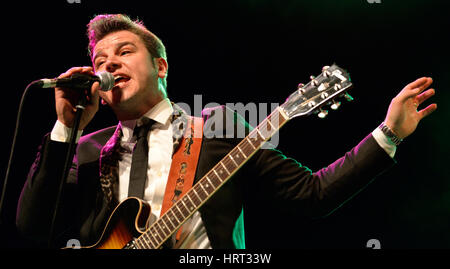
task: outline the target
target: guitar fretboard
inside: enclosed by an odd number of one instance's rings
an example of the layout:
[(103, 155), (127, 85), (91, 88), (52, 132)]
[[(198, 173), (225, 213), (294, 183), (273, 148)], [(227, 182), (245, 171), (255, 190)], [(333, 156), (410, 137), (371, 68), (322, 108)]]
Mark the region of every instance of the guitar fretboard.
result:
[(282, 108), (278, 107), (255, 128), (232, 150), (191, 188), (187, 193), (169, 209), (142, 234), (139, 238), (135, 239), (135, 248), (156, 249), (160, 248), (167, 239), (181, 227), (183, 223), (197, 211), (238, 169), (269, 139), (288, 121), (288, 117), (284, 115)]

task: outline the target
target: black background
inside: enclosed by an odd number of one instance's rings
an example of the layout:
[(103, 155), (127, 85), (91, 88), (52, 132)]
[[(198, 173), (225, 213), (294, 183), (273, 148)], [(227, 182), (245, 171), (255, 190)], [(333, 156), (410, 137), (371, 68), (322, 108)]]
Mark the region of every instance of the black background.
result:
[[(350, 72), (354, 86), (350, 93), (356, 99), (322, 121), (315, 116), (293, 119), (280, 132), (279, 150), (314, 170), (326, 166), (349, 150), (374, 129), (384, 118), (391, 99), (408, 83), (422, 76), (432, 76), (437, 94), (422, 107), (436, 101), (438, 110), (420, 123), (418, 129), (399, 146), (395, 159), (398, 163), (350, 201), (325, 219), (303, 222), (291, 216), (269, 210), (271, 205), (261, 205), (261, 212), (246, 212), (247, 248), (365, 248), (369, 239), (379, 239), (382, 248), (450, 248), (450, 177), (446, 166), (449, 149), (449, 69), (448, 65), (449, 5), (442, 1), (386, 1), (371, 4), (366, 0), (336, 1), (329, 0), (293, 1), (246, 0), (234, 1), (95, 1), (82, 0), (79, 4), (61, 0), (50, 3), (40, 1), (26, 2), (18, 1), (3, 7), (5, 15), (2, 28), (3, 84), (1, 163), (0, 174), (5, 176), (20, 98), (28, 82), (45, 77), (56, 77), (71, 67), (91, 65), (87, 52), (86, 25), (94, 15), (105, 13), (124, 13), (144, 21), (145, 25), (162, 39), (167, 48), (169, 68), (168, 87), (169, 96), (173, 102), (184, 102), (194, 106), (194, 94), (201, 94), (203, 106), (209, 103), (282, 103), (300, 82), (306, 83), (311, 75), (317, 75), (323, 65), (338, 64)], [(16, 154), (6, 192), (1, 231), (2, 247), (22, 247), (29, 245), (16, 234), (13, 223), (17, 201), (28, 170), (43, 135), (50, 131), (55, 121), (53, 90), (32, 90), (25, 104), (23, 127), (19, 132)], [(108, 107), (103, 106), (85, 133), (115, 124), (116, 120)]]

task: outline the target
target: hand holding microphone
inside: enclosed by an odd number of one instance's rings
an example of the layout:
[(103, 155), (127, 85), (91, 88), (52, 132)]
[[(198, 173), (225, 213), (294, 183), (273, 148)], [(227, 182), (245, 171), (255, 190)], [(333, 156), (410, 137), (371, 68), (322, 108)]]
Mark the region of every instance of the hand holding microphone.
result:
[(57, 116), (58, 120), (66, 126), (71, 128), (73, 125), (77, 104), (81, 94), (80, 90), (88, 89), (90, 91), (88, 95), (88, 103), (86, 106), (80, 122), (79, 130), (84, 129), (94, 116), (98, 110), (99, 106), (99, 90), (106, 91), (111, 90), (114, 85), (114, 78), (111, 73), (105, 72), (95, 75), (92, 67), (74, 67), (62, 74), (56, 79), (43, 79), (40, 86), (44, 88), (55, 87), (55, 103)]

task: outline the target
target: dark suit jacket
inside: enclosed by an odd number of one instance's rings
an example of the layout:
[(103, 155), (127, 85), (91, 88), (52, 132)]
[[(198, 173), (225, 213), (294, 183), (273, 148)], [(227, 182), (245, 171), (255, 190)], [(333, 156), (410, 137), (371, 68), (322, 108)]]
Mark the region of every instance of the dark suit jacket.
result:
[[(364, 187), (375, 177), (395, 163), (377, 143), (372, 136), (370, 134), (354, 148), (329, 166), (314, 173), (294, 160), (286, 157), (276, 150), (261, 149), (199, 210), (213, 248), (235, 248), (244, 246), (243, 221), (242, 212), (255, 193), (269, 204), (276, 205), (282, 208), (288, 208), (305, 217), (317, 217), (327, 215)], [(67, 180), (56, 232), (60, 246), (64, 246), (69, 238), (81, 239), (83, 245), (94, 244), (99, 237), (111, 210), (105, 202), (99, 181), (99, 151), (112, 135), (116, 127), (111, 127), (82, 137), (79, 142), (73, 168)], [(17, 217), (17, 227), (23, 235), (46, 243), (58, 184), (68, 144), (51, 141), (48, 134), (39, 150), (37, 158), (31, 168), (19, 202)], [(236, 133), (239, 128), (243, 127), (248, 131), (251, 127), (237, 114), (223, 107), (219, 107), (204, 111), (204, 136), (195, 179), (196, 182), (240, 142), (240, 138), (209, 138), (208, 133), (217, 132), (218, 128), (228, 132)], [(225, 120), (222, 126), (209, 120), (216, 113), (222, 113)]]

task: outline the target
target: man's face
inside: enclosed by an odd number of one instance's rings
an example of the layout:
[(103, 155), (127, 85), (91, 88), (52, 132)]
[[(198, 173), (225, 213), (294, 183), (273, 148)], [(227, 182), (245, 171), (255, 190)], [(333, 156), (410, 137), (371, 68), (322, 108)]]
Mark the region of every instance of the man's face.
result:
[(160, 62), (161, 58), (153, 60), (151, 56), (140, 37), (133, 33), (128, 31), (119, 31), (107, 35), (95, 45), (93, 56), (93, 63), (95, 72), (106, 71), (112, 73), (115, 78), (115, 85), (113, 89), (107, 92), (99, 91), (100, 96), (106, 103), (110, 105), (115, 112), (120, 121), (139, 117), (160, 101), (164, 96), (158, 86), (158, 77), (164, 77), (166, 70), (162, 70)]

